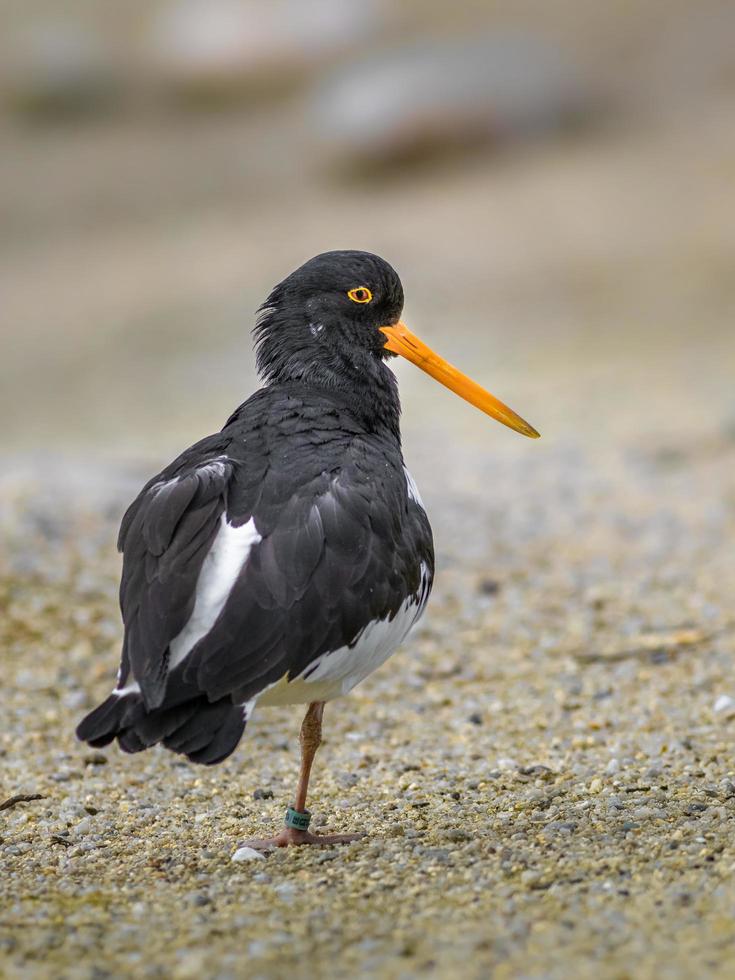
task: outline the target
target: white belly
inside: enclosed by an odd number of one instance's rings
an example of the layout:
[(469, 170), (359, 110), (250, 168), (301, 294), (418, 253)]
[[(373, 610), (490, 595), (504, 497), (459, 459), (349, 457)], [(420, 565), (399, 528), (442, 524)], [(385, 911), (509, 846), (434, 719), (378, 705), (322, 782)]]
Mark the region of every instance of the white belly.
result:
[(416, 596), (409, 597), (402, 605), (392, 620), (377, 620), (367, 625), (354, 644), (322, 655), (300, 675), (289, 681), (284, 677), (258, 696), (257, 704), (268, 706), (326, 701), (344, 695), (385, 662), (402, 642), (421, 615), (426, 602), (428, 581), (427, 570), (422, 566), (421, 588)]

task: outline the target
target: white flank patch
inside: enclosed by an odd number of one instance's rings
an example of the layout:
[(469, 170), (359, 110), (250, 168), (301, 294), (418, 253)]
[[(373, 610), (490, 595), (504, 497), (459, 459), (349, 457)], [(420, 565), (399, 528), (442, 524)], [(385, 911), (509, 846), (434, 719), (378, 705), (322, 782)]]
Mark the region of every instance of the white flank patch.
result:
[(423, 509), (425, 509), (423, 502), (416, 483), (412, 476), (406, 467), (404, 465), (404, 473), (406, 481), (409, 498), (411, 499)]
[(317, 700), (329, 700), (346, 694), (386, 661), (402, 642), (420, 617), (426, 604), (429, 582), (428, 569), (422, 561), (420, 590), (405, 600), (393, 619), (376, 620), (368, 624), (352, 644), (322, 655), (300, 675), (289, 681), (283, 679), (264, 691), (258, 698), (259, 703), (266, 706), (305, 703)]
[(184, 659), (197, 642), (211, 630), (222, 610), (253, 546), (263, 539), (257, 531), (253, 519), (238, 528), (228, 523), (223, 513), (220, 527), (210, 549), (203, 562), (197, 582), (194, 608), (190, 618), (182, 630), (170, 643), (169, 671), (175, 669)]
[(245, 702), (240, 705), (242, 709), (244, 722), (247, 723), (252, 714), (254, 708), (256, 703), (256, 699), (252, 699), (246, 702)]

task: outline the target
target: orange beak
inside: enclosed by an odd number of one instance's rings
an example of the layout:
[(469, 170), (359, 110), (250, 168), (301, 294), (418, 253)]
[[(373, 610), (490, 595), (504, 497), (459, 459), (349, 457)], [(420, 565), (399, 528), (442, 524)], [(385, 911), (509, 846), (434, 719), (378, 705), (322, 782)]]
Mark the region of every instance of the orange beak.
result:
[(452, 391), (493, 418), (514, 430), (531, 438), (539, 438), (540, 434), (535, 429), (508, 407), (433, 351), (410, 331), (401, 321), (393, 325), (380, 327), (381, 332), (387, 337), (385, 349), (405, 357)]

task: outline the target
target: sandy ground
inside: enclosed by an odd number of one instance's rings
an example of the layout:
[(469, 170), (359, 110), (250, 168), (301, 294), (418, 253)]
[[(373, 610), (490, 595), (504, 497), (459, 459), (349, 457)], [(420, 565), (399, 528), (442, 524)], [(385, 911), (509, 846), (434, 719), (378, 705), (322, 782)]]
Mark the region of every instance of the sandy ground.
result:
[[(734, 645), (735, 423), (732, 258), (735, 231), (730, 184), (735, 158), (731, 110), (722, 106), (690, 126), (550, 148), (496, 164), (360, 194), (318, 189), (304, 202), (291, 186), (276, 205), (200, 201), (192, 214), (69, 228), (44, 227), (7, 251), (3, 285), (17, 331), (2, 370), (6, 443), (0, 497), (2, 531), (0, 797), (39, 795), (0, 810), (0, 973), (10, 978), (378, 976), (577, 978), (731, 977), (735, 971), (735, 714)], [(110, 688), (119, 650), (115, 524), (138, 483), (185, 445), (217, 425), (253, 383), (243, 323), (269, 285), (308, 253), (346, 240), (385, 252), (405, 276), (411, 325), (506, 399), (543, 432), (535, 445), (483, 420), (407, 367), (401, 370), (406, 454), (435, 525), (439, 575), (429, 613), (398, 655), (347, 699), (329, 706), (311, 801), (317, 827), (366, 831), (366, 839), (343, 849), (281, 851), (259, 862), (231, 862), (238, 841), (278, 826), (295, 782), (299, 712), (274, 708), (258, 713), (237, 753), (216, 770), (196, 769), (159, 750), (134, 757), (90, 751), (73, 740), (74, 722)]]

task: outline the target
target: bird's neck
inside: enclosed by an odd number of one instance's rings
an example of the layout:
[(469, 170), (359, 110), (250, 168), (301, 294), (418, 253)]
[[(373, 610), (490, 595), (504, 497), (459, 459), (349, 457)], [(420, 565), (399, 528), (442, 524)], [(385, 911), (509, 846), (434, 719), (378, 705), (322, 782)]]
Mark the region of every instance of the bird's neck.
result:
[(400, 428), (400, 402), (396, 377), (387, 364), (370, 353), (360, 352), (360, 356), (347, 368), (343, 368), (334, 379), (334, 387), (338, 389), (350, 406), (353, 413), (369, 431), (384, 432), (390, 436), (400, 448), (401, 443)]
[(282, 372), (277, 376), (268, 380), (268, 386), (294, 384), (318, 394), (323, 394), (340, 402), (365, 431), (386, 436), (400, 448), (400, 403), (396, 377), (386, 363), (376, 358), (368, 352), (357, 352), (351, 351), (348, 358), (341, 359), (332, 355), (327, 362), (316, 358), (307, 365), (302, 365), (296, 373)]
[(297, 383), (313, 389), (337, 393), (348, 409), (368, 431), (380, 431), (389, 435), (400, 445), (400, 403), (395, 375), (379, 355), (345, 338), (343, 342), (333, 335), (329, 343), (325, 343), (320, 331), (302, 328), (294, 329), (293, 314), (282, 307), (275, 290), (261, 311), (255, 330), (257, 368), (266, 385)]

